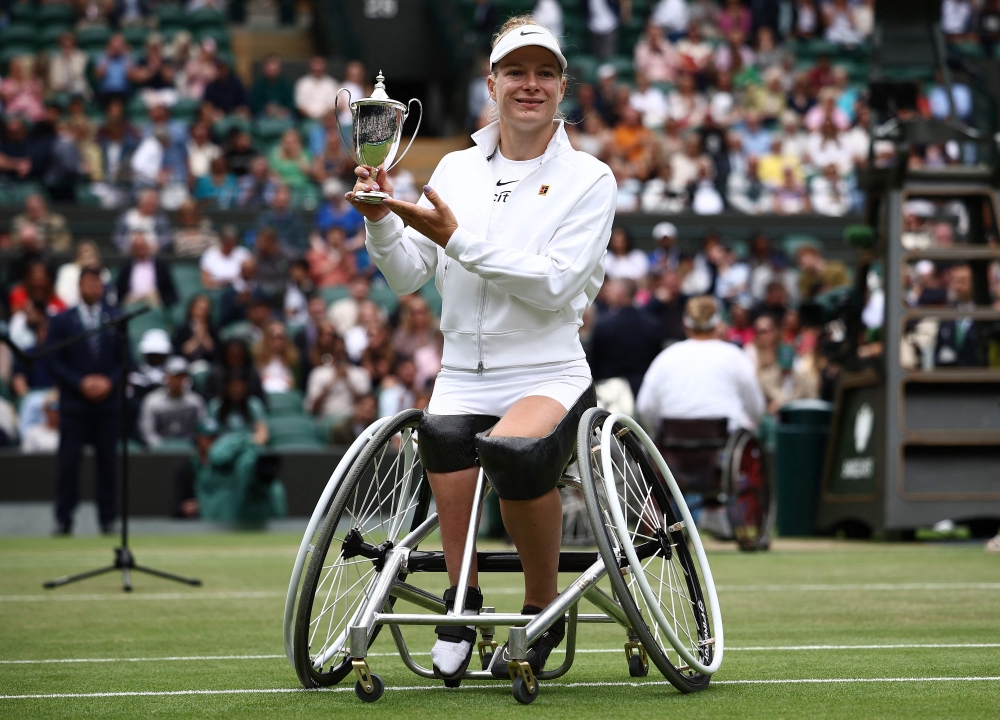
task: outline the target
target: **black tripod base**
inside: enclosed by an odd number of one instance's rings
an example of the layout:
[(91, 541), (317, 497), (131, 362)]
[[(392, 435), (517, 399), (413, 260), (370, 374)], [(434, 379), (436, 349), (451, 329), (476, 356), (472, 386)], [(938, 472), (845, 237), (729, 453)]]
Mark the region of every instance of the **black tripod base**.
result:
[(74, 575), (65, 576), (48, 581), (43, 584), (43, 588), (50, 589), (90, 578), (120, 569), (122, 573), (123, 590), (129, 593), (132, 589), (131, 576), (131, 571), (137, 571), (165, 579), (198, 587), (202, 584), (200, 579), (189, 578), (136, 564), (130, 549), (126, 547), (115, 548), (115, 560), (114, 564)]

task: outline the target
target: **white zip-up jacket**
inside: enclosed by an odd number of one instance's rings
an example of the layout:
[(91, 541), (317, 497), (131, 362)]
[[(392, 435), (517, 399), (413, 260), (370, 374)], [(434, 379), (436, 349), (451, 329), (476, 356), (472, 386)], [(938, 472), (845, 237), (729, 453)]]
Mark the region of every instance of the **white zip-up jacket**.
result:
[[(368, 251), (397, 296), (415, 292), (433, 276), (443, 301), (441, 328), (444, 337), (443, 366), (453, 369), (478, 370), (573, 361), (586, 357), (577, 333), (585, 309), (593, 302), (604, 280), (603, 259), (612, 229), (617, 189), (611, 170), (596, 158), (573, 149), (560, 120), (539, 167), (522, 179), (507, 200), (492, 235), (487, 233), (495, 189), (489, 159), (499, 145), (499, 123), (494, 123), (472, 135), (476, 146), (444, 156), (429, 182), (455, 214), (459, 225), (444, 249), (411, 228), (392, 212), (377, 223), (366, 222)], [(431, 208), (430, 202), (422, 195), (418, 204)]]

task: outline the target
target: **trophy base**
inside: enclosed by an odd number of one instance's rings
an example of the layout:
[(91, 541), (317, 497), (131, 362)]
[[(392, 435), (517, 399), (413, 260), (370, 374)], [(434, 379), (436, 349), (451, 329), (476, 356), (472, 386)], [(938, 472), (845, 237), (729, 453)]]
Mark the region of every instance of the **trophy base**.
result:
[(383, 200), (391, 197), (391, 195), (385, 192), (377, 191), (371, 191), (369, 192), (361, 192), (355, 193), (355, 200), (369, 204), (382, 204)]

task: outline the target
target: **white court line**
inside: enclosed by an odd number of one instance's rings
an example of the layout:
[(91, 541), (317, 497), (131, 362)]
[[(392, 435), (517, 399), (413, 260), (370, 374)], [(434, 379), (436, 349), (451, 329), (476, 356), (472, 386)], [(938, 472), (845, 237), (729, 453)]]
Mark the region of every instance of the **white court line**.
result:
[[(70, 699), (128, 697), (147, 697), (215, 695), (280, 694), (322, 692), (333, 693), (354, 692), (354, 687), (346, 687), (312, 689), (296, 688), (153, 691), (137, 691), (77, 693), (0, 695), (0, 700), (43, 699)], [(720, 685), (818, 684), (954, 682), (1000, 682), (1000, 676), (969, 676), (965, 677), (914, 677), (771, 679), (723, 680), (713, 682)], [(577, 688), (582, 687), (628, 687), (632, 688), (655, 687), (670, 685), (665, 681), (638, 682), (589, 682), (567, 683), (543, 683), (543, 687)], [(487, 684), (463, 684), (458, 688), (450, 689), (437, 685), (386, 687), (390, 691), (446, 691), (480, 689), (506, 689), (503, 683)]]
[[(770, 592), (803, 591), (807, 592), (884, 591), (927, 590), (931, 591), (1000, 590), (1000, 582), (960, 582), (956, 583), (875, 583), (853, 584), (778, 584), (720, 585), (716, 588), (722, 592)], [(141, 600), (148, 601), (201, 600), (254, 599), (284, 598), (287, 593), (275, 591), (235, 591), (201, 592), (194, 591), (183, 593), (141, 593), (137, 594), (113, 593), (69, 594), (50, 593), (46, 594), (0, 595), (0, 602)], [(484, 589), (484, 595), (514, 595), (524, 593), (522, 588)]]
[[(1000, 648), (1000, 643), (901, 643), (895, 644), (837, 645), (760, 646), (726, 647), (726, 651), (744, 651), (757, 652), (780, 651), (838, 651), (861, 650), (918, 649), (957, 649)], [(124, 662), (122, 663), (181, 661), (179, 662), (246, 660), (267, 660), (285, 658), (284, 654), (253, 654), (247, 655), (166, 656), (162, 657), (108, 658), (79, 658), (0, 660), (0, 665), (71, 664)], [(576, 648), (576, 654), (607, 654), (624, 652), (621, 648)], [(399, 657), (398, 652), (377, 652), (367, 654), (371, 657)], [(430, 656), (428, 651), (409, 652), (413, 656)], [(566, 653), (564, 648), (555, 648), (553, 654)]]

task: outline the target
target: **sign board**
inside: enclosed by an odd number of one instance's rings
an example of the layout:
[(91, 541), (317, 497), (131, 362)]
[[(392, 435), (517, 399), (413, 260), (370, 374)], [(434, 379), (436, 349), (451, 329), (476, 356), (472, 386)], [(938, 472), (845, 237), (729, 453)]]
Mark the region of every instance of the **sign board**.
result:
[(833, 424), (826, 471), (825, 494), (828, 501), (855, 501), (873, 499), (878, 493), (884, 473), (882, 458), (881, 440), (883, 436), (884, 410), (880, 401), (878, 384), (866, 378), (857, 378), (854, 383), (846, 379), (841, 389)]

